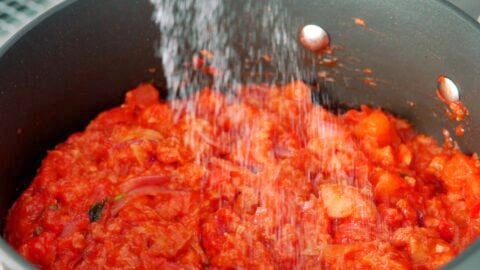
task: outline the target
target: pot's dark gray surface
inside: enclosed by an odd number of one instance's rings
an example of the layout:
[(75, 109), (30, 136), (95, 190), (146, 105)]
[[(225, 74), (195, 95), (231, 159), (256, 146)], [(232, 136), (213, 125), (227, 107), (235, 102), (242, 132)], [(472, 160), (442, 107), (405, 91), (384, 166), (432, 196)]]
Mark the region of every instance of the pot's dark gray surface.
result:
[(475, 19), (479, 19), (480, 21), (480, 1), (474, 0), (448, 0), (452, 3), (461, 9)]
[[(46, 150), (65, 139), (71, 132), (80, 130), (99, 112), (120, 103), (126, 90), (142, 82), (154, 79), (160, 85), (164, 85), (159, 60), (155, 58), (154, 44), (159, 37), (158, 30), (150, 20), (152, 8), (147, 0), (84, 0), (76, 1), (42, 21), (37, 20), (31, 31), (17, 35), (18, 41), (4, 46), (0, 52), (0, 199), (1, 227), (12, 203), (29, 182)], [(305, 23), (319, 24), (330, 32), (334, 44), (343, 46), (336, 54), (345, 67), (335, 67), (339, 72), (333, 83), (322, 83), (324, 88), (333, 98), (353, 106), (363, 103), (381, 106), (414, 122), (418, 129), (441, 138), (441, 131), (444, 127), (452, 130), (455, 125), (444, 117), (442, 103), (435, 97), (436, 79), (440, 74), (446, 74), (461, 87), (461, 99), (470, 110), (465, 137), (457, 138), (464, 150), (471, 152), (480, 150), (480, 128), (480, 107), (475, 104), (480, 98), (480, 30), (477, 24), (442, 1), (392, 0), (387, 1), (367, 0), (298, 0), (287, 2), (287, 9), (292, 19), (292, 32)], [(480, 265), (480, 257), (473, 248), (465, 260), (456, 262), (455, 266), (466, 270), (467, 264)], [(365, 85), (360, 69), (371, 68), (378, 85), (374, 87)], [(355, 26), (352, 18), (362, 18), (367, 22), (367, 27)], [(0, 257), (4, 252), (11, 253), (0, 239)], [(147, 72), (152, 67), (158, 68), (154, 74)], [(414, 108), (409, 105), (410, 101), (416, 102)], [(305, 73), (311, 67), (304, 66)]]

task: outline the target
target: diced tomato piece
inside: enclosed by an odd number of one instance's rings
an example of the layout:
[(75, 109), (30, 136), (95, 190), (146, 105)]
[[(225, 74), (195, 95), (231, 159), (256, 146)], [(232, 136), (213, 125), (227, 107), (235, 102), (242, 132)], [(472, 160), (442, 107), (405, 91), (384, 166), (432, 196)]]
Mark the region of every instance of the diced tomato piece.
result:
[(400, 144), (397, 151), (397, 159), (400, 163), (402, 165), (406, 167), (407, 167), (411, 164), (413, 157), (413, 155), (409, 148), (404, 144)]
[(367, 117), (361, 120), (354, 128), (354, 133), (357, 137), (362, 138), (374, 138), (380, 147), (390, 144), (395, 141), (396, 137), (395, 130), (391, 122), (387, 116), (383, 112), (379, 110), (375, 110)]
[(167, 104), (154, 104), (145, 108), (139, 117), (139, 121), (142, 126), (155, 129), (165, 134), (169, 134), (167, 133), (172, 131), (171, 130), (173, 126), (173, 112), (171, 107)]
[(119, 107), (121, 108), (114, 108), (102, 113), (90, 124), (89, 129), (104, 129), (111, 126), (121, 124), (132, 124), (135, 120), (135, 116), (132, 110), (125, 108)]
[(453, 239), (455, 234), (454, 227), (451, 223), (443, 219), (444, 220), (441, 220), (437, 228), (440, 235), (445, 241), (449, 242)]
[(386, 171), (386, 172), (381, 173), (379, 177), (375, 186), (375, 199), (381, 202), (388, 202), (390, 201), (395, 202), (398, 198), (402, 196), (402, 191), (404, 191), (407, 186), (404, 180), (397, 174)]
[(334, 184), (326, 184), (320, 186), (321, 196), (329, 217), (337, 219), (342, 218), (364, 219), (368, 220), (374, 219), (376, 214), (375, 208), (372, 202), (366, 198), (354, 187)]
[(441, 174), (441, 178), (449, 191), (458, 192), (462, 190), (468, 182), (473, 180), (478, 175), (478, 170), (475, 166), (474, 162), (470, 158), (463, 154), (459, 153), (455, 153), (447, 162), (444, 167)]
[(428, 165), (428, 166), (426, 169), (427, 172), (432, 174), (436, 176), (437, 177), (441, 177), (442, 171), (448, 159), (449, 158), (445, 155), (440, 155), (433, 157), (433, 158)]
[(127, 93), (126, 97), (125, 104), (131, 106), (137, 106), (141, 108), (144, 108), (151, 105), (155, 104), (159, 102), (159, 92), (150, 84), (145, 84), (139, 86), (135, 89)]

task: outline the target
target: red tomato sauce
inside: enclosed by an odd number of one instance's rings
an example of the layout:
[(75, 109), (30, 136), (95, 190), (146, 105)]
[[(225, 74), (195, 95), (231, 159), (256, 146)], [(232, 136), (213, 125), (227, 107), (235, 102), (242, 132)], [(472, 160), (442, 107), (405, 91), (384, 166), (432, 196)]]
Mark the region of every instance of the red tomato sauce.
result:
[(341, 115), (332, 114), (311, 101), (310, 89), (299, 81), (278, 87), (258, 85), (244, 86), (237, 91), (234, 98), (209, 89), (203, 89), (184, 100), (160, 101), (158, 93), (151, 85), (143, 85), (128, 93), (124, 105), (101, 113), (83, 132), (74, 134), (47, 154), (33, 182), (10, 209), (5, 232), (6, 240), (28, 260), (42, 269), (321, 269), (431, 269), (438, 268), (451, 260), (478, 237), (480, 229), (480, 180), (479, 161), (452, 148), (439, 147), (431, 137), (415, 133), (410, 124), (383, 111), (365, 106)]

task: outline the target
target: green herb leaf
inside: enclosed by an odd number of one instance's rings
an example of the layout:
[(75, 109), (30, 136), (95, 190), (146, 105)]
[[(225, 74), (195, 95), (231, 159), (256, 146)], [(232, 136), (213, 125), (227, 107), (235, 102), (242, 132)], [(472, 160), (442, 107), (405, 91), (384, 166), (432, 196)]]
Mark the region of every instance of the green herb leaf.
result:
[(99, 220), (100, 220), (102, 213), (106, 200), (102, 200), (101, 202), (98, 202), (92, 205), (88, 213), (90, 221), (91, 222), (95, 222)]
[(113, 198), (113, 201), (117, 201), (122, 199), (126, 196), (125, 195), (124, 193), (121, 193), (117, 195)]

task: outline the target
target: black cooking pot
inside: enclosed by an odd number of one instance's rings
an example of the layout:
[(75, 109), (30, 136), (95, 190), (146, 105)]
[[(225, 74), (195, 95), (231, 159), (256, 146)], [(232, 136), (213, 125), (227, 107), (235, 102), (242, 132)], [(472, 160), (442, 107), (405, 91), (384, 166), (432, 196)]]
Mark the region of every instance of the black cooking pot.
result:
[[(0, 226), (2, 229), (8, 209), (29, 183), (47, 150), (65, 139), (67, 135), (80, 130), (98, 113), (121, 103), (126, 90), (146, 81), (152, 81), (165, 90), (161, 60), (155, 56), (155, 45), (161, 34), (151, 19), (153, 8), (147, 0), (70, 0), (63, 3), (34, 21), (5, 44), (0, 50)], [(391, 0), (296, 0), (285, 3), (285, 9), (291, 22), (293, 32), (303, 25), (309, 23), (318, 24), (328, 30), (335, 45), (339, 48), (337, 56), (343, 65), (334, 68), (332, 80), (319, 84), (323, 92), (328, 94), (329, 98), (353, 106), (366, 103), (382, 107), (413, 122), (419, 131), (432, 135), (441, 141), (442, 128), (453, 130), (456, 124), (444, 117), (443, 105), (436, 97), (436, 79), (441, 74), (447, 75), (459, 86), (461, 99), (471, 112), (465, 124), (467, 134), (456, 139), (463, 150), (470, 153), (480, 150), (480, 106), (476, 105), (480, 97), (480, 29), (478, 24), (445, 1)], [(449, 265), (451, 269), (477, 269), (480, 264), (480, 243), (476, 243)], [(10, 269), (28, 269), (29, 265), (22, 259), (0, 237), (0, 258)], [(366, 68), (373, 69), (377, 87), (363, 83), (364, 76), (358, 71)], [(351, 18), (361, 18), (368, 23), (364, 28), (354, 24)], [(307, 72), (312, 66), (306, 64), (302, 69)], [(264, 29), (246, 29), (250, 31), (267, 31)]]

